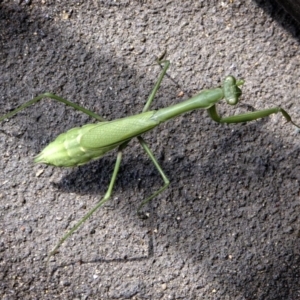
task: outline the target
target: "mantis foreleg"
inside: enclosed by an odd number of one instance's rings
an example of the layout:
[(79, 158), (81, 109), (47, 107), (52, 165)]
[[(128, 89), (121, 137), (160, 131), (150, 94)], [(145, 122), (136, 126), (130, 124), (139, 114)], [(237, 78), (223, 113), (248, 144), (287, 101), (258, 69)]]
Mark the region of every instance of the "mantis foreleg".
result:
[(300, 128), (298, 125), (293, 122), (289, 114), (283, 109), (279, 107), (276, 107), (268, 109), (257, 111), (242, 114), (226, 117), (220, 117), (216, 109), (216, 105), (214, 105), (206, 110), (208, 111), (210, 117), (215, 121), (219, 123), (238, 123), (251, 121), (269, 116), (272, 114), (281, 113), (282, 113), (283, 117), (288, 121), (286, 122), (290, 122), (296, 127)]

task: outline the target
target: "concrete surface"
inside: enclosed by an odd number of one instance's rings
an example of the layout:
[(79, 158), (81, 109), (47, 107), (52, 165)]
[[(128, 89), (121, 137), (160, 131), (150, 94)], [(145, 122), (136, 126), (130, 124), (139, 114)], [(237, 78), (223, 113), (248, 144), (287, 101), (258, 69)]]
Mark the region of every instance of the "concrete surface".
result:
[[(141, 200), (161, 185), (161, 179), (135, 139), (127, 149), (112, 200), (94, 215), (79, 231), (66, 241), (57, 254), (46, 264), (47, 255), (66, 231), (96, 203), (105, 192), (114, 163), (115, 152), (100, 160), (78, 168), (66, 169), (33, 164), (33, 157), (62, 131), (92, 121), (87, 116), (47, 99), (1, 124), (0, 136), (1, 157), (0, 166), (0, 299), (268, 299), (300, 300), (300, 187), (299, 133), (279, 115), (246, 124), (220, 125), (213, 122), (204, 111), (195, 111), (164, 124), (145, 136), (172, 183), (168, 189), (144, 209), (151, 215), (144, 221), (135, 212)], [(154, 64), (155, 57), (167, 50), (167, 57), (172, 64), (168, 74), (177, 84), (166, 77), (152, 108), (160, 108), (182, 100), (202, 89), (218, 86), (227, 73), (244, 79), (242, 104), (235, 108), (220, 103), (220, 111), (226, 115), (281, 105), (300, 123), (300, 65), (299, 25), (272, 1), (235, 0), (211, 1), (120, 1), (116, 0), (90, 1), (8, 1), (0, 1), (0, 116), (42, 92), (50, 91), (86, 107), (109, 119), (139, 113), (159, 73), (159, 67)]]

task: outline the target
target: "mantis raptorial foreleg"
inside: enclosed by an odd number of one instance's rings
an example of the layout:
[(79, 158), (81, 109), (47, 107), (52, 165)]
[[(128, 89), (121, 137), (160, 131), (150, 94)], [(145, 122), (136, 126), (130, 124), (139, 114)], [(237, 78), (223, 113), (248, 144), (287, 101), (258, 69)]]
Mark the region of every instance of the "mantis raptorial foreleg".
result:
[(294, 123), (291, 118), (289, 114), (283, 109), (279, 107), (276, 107), (268, 109), (257, 111), (226, 117), (220, 117), (217, 112), (216, 107), (214, 104), (213, 106), (208, 109), (209, 116), (215, 121), (219, 123), (228, 123), (226, 124), (235, 123), (248, 122), (270, 116), (271, 114), (275, 114), (280, 112), (288, 122), (292, 123), (295, 126), (299, 128), (299, 126)]
[(150, 95), (147, 100), (142, 113), (116, 120), (111, 121), (107, 121), (98, 115), (84, 108), (53, 94), (48, 93), (42, 94), (27, 102), (15, 110), (0, 118), (0, 121), (11, 117), (23, 109), (37, 102), (46, 97), (59, 101), (101, 121), (99, 124), (88, 124), (78, 128), (74, 128), (60, 135), (51, 143), (35, 158), (35, 162), (58, 166), (78, 166), (101, 157), (113, 149), (118, 148), (117, 158), (111, 180), (107, 191), (104, 197), (76, 224), (62, 238), (50, 254), (50, 256), (54, 254), (66, 239), (75, 231), (99, 208), (110, 198), (114, 187), (119, 170), (122, 158), (122, 153), (131, 139), (136, 137), (143, 148), (152, 161), (164, 181), (164, 185), (150, 196), (143, 201), (139, 206), (138, 211), (147, 203), (167, 188), (169, 184), (168, 179), (149, 147), (141, 136), (145, 132), (149, 131), (159, 125), (159, 124), (186, 112), (198, 109), (206, 109), (213, 120), (220, 123), (235, 123), (246, 122), (266, 117), (272, 114), (280, 112), (286, 120), (299, 128), (291, 119), (290, 115), (283, 109), (278, 107), (223, 118), (219, 116), (216, 109), (216, 105), (221, 99), (225, 99), (228, 104), (233, 105), (237, 105), (241, 92), (240, 86), (245, 82), (242, 80), (237, 80), (231, 76), (226, 77), (221, 87), (203, 91), (191, 98), (183, 102), (164, 108), (157, 110), (149, 111), (150, 106), (165, 74), (169, 66), (169, 61), (162, 61), (163, 69)]

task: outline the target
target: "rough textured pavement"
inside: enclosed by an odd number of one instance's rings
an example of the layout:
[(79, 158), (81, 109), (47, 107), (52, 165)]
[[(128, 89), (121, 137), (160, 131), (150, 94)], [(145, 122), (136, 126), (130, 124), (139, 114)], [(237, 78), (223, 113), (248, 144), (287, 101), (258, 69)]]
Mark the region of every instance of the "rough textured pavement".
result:
[[(59, 252), (46, 264), (47, 255), (66, 231), (95, 204), (105, 192), (114, 163), (115, 152), (85, 166), (71, 169), (63, 169), (33, 164), (33, 157), (62, 131), (92, 121), (88, 117), (51, 100), (47, 99), (0, 125), (0, 277), (0, 299), (267, 299), (300, 300), (300, 158), (300, 134), (279, 115), (246, 124), (220, 125), (213, 122), (204, 111), (195, 111), (164, 124), (145, 136), (155, 154), (171, 181), (171, 187), (144, 209), (151, 215), (147, 220), (139, 219), (136, 210), (141, 200), (161, 185), (161, 178), (136, 141), (132, 141), (126, 152), (112, 200), (100, 210), (62, 246)], [(300, 67), (299, 25), (272, 1), (237, 0), (209, 1), (137, 1), (133, 0), (55, 1), (0, 1), (0, 116), (42, 92), (50, 91), (86, 107), (109, 119), (113, 119), (140, 112), (160, 71), (154, 59), (165, 51), (172, 64), (168, 74), (174, 81), (166, 77), (152, 108), (164, 107), (187, 98), (201, 89), (217, 87), (228, 73), (246, 80), (243, 90), (242, 104), (235, 108), (220, 103), (220, 111), (226, 115), (281, 105), (300, 123)]]

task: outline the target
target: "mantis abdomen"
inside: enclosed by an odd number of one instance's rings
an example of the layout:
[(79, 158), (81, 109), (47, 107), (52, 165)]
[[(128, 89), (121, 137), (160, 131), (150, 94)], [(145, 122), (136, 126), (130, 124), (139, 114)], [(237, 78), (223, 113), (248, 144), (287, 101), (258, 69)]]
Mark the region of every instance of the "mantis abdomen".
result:
[(87, 163), (92, 160), (98, 159), (108, 152), (134, 137), (152, 129), (161, 123), (152, 117), (156, 111), (151, 111), (124, 118), (106, 122), (102, 122), (95, 124), (88, 124), (81, 127), (77, 127), (61, 134), (40, 153), (36, 157), (34, 161), (37, 163), (44, 163), (50, 165), (61, 167), (69, 167), (82, 165)]

